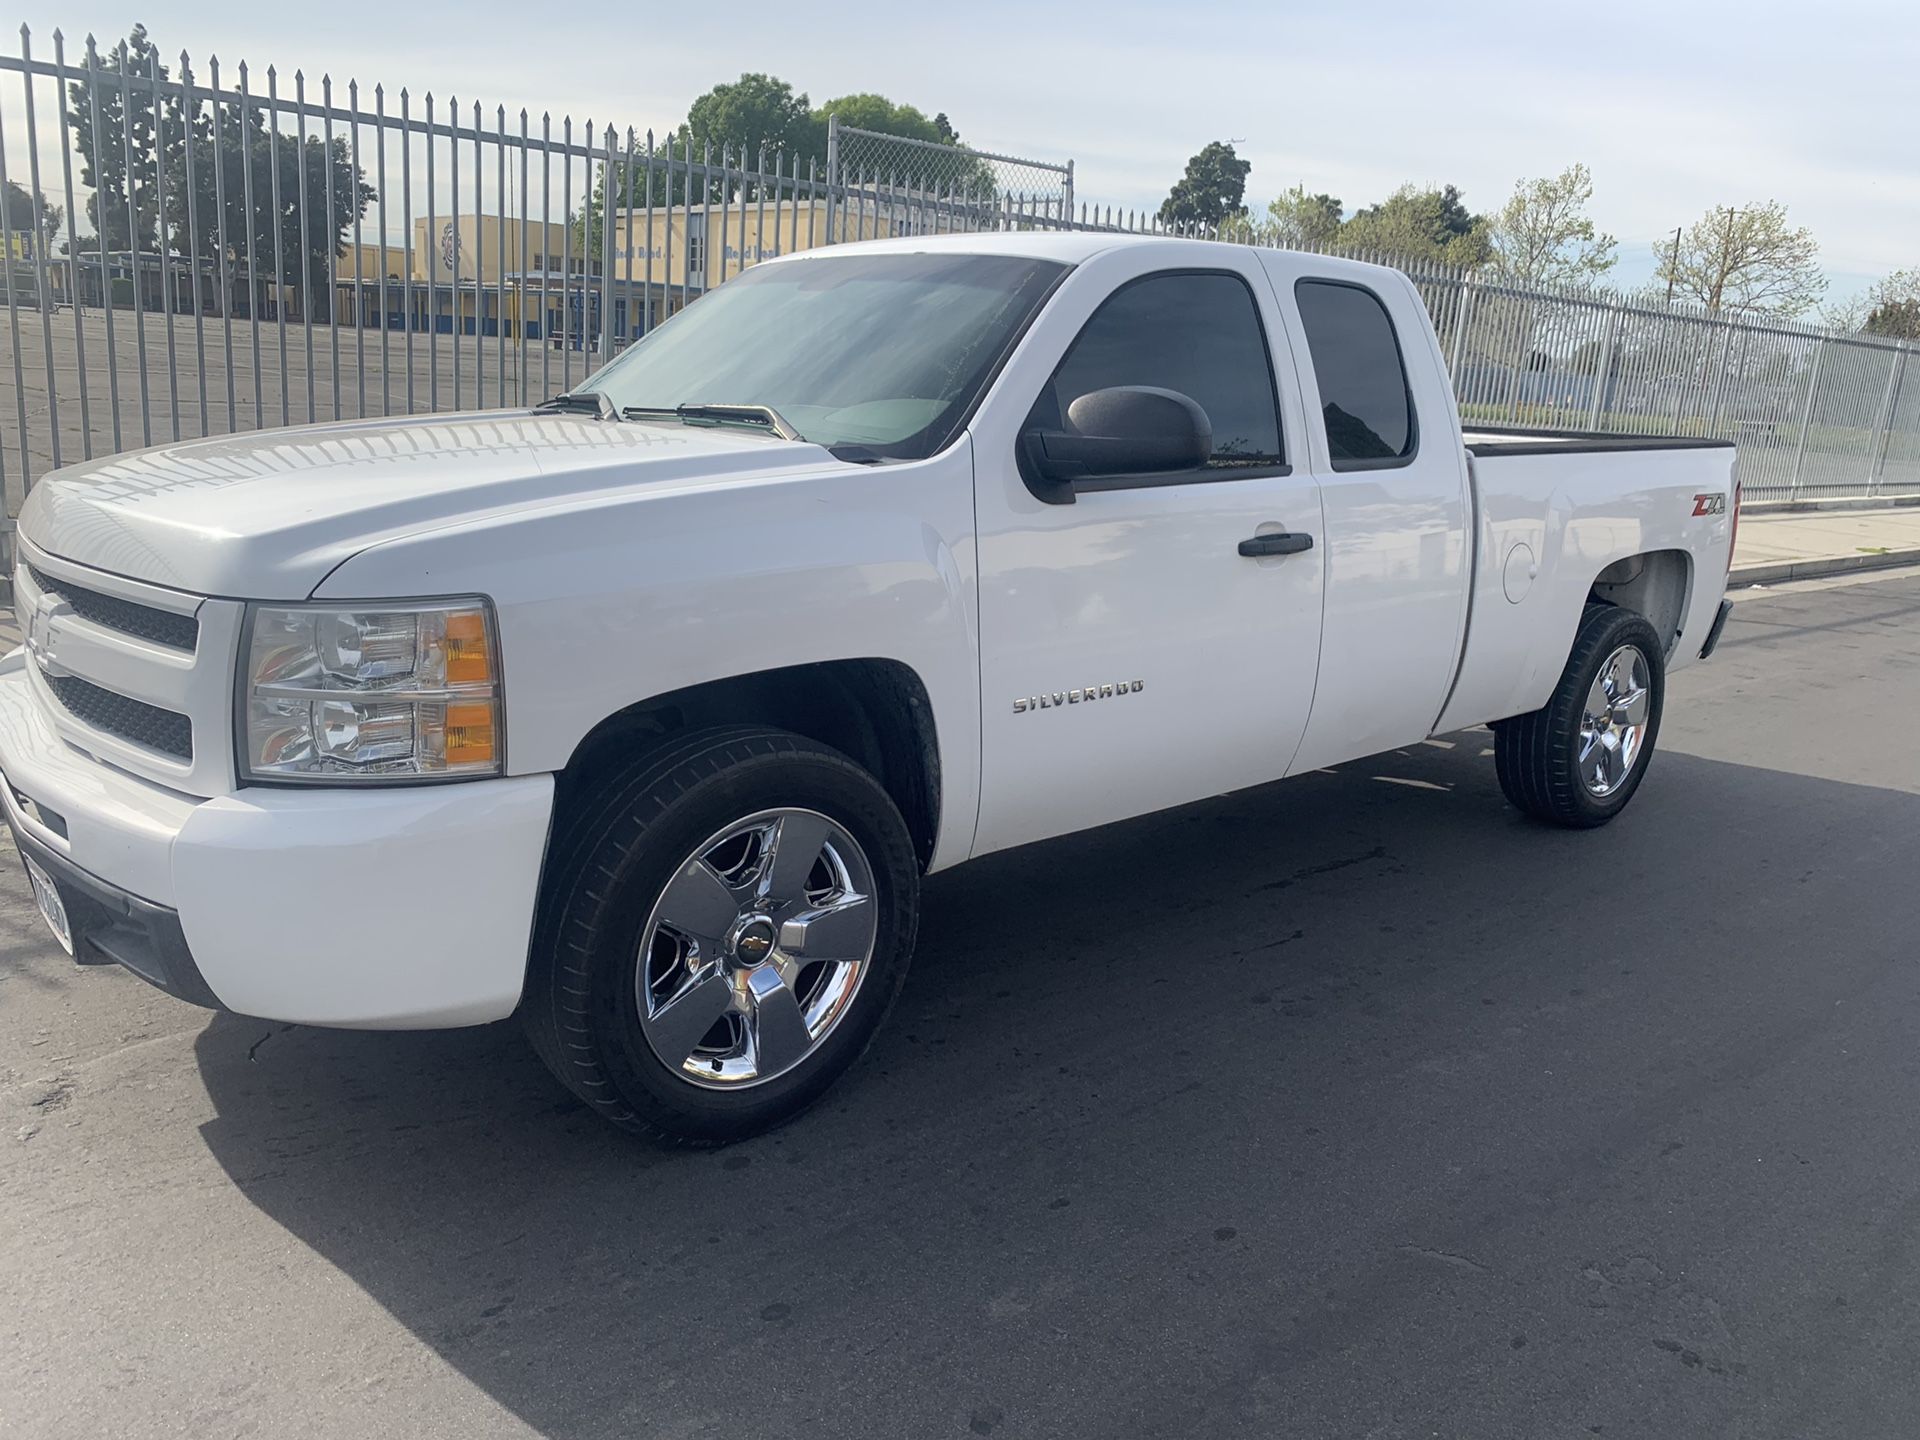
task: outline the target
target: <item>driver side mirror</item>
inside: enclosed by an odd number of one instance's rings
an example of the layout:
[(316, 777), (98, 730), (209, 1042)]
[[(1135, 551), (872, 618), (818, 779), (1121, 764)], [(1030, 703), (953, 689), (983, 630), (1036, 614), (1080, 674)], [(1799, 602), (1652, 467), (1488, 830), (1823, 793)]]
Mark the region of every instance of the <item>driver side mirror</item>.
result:
[(1019, 467), (1030, 489), (1045, 503), (1074, 503), (1074, 481), (1110, 477), (1171, 473), (1203, 467), (1212, 453), (1211, 423), (1201, 405), (1181, 392), (1148, 386), (1118, 386), (1082, 394), (1068, 405), (1062, 429), (1031, 425), (1020, 434)]

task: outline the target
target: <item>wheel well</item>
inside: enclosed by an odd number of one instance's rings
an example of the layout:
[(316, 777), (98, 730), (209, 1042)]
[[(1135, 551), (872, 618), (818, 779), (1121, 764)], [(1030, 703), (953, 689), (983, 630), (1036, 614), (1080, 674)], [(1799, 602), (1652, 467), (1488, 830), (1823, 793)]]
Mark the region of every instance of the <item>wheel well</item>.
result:
[(840, 751), (867, 769), (889, 794), (907, 822), (923, 870), (931, 860), (939, 826), (940, 778), (937, 740), (929, 696), (915, 671), (900, 662), (876, 658), (821, 662), (730, 677), (649, 698), (605, 719), (582, 740), (558, 780), (557, 804), (564, 807), (601, 770), (682, 731), (732, 724), (760, 724), (790, 731)]
[(1590, 600), (1631, 610), (1645, 617), (1661, 637), (1669, 655), (1677, 643), (1685, 614), (1691, 579), (1692, 557), (1682, 550), (1662, 550), (1626, 557), (1611, 564), (1598, 575), (1590, 590)]

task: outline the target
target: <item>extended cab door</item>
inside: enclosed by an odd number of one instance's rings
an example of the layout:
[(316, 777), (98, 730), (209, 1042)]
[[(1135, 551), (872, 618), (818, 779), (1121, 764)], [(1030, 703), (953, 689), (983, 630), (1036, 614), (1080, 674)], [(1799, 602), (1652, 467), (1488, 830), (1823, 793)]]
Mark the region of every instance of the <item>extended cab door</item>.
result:
[(1294, 340), (1301, 384), (1311, 414), (1294, 462), (1319, 477), (1325, 525), (1326, 589), (1322, 643), (1325, 655), (1311, 721), (1293, 765), (1297, 771), (1317, 768), (1419, 741), (1434, 729), (1459, 660), (1467, 621), (1472, 554), (1468, 474), (1451, 389), (1425, 306), (1407, 277), (1369, 265), (1267, 250), (1261, 255)]
[[(1323, 554), (1318, 486), (1293, 460), (1304, 423), (1273, 292), (1252, 251), (1198, 243), (1118, 247), (1088, 259), (1067, 277), (998, 382), (974, 424), (982, 664), (982, 794), (975, 854), (1108, 822), (1282, 776), (1308, 723), (1319, 656)], [(1069, 503), (1049, 503), (1023, 480), (1015, 447), (1028, 422), (1057, 426), (1076, 397), (1109, 386), (1156, 386), (1197, 400), (1212, 424), (1213, 456), (1193, 471), (1080, 481)], [(1294, 540), (1248, 547), (1241, 544), (1283, 532)]]

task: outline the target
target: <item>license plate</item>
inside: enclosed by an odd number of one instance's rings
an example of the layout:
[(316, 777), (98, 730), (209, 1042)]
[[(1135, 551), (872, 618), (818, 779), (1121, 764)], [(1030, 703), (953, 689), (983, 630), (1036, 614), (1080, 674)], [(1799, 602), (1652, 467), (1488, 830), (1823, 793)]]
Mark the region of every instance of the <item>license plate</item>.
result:
[(67, 954), (73, 955), (73, 944), (69, 922), (64, 902), (52, 878), (33, 859), (22, 856), (40, 914), (55, 938)]

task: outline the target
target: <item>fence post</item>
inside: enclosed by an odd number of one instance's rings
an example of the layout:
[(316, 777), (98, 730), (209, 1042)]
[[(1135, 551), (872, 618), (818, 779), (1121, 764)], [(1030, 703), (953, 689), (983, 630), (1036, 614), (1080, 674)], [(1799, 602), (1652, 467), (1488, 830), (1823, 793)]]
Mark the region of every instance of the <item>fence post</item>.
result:
[(826, 232), (829, 244), (835, 243), (836, 236), (835, 221), (837, 208), (836, 193), (840, 171), (839, 149), (840, 149), (838, 114), (829, 114), (827, 124), (826, 179)]
[(1817, 343), (1811, 368), (1794, 463), (1790, 478), (1790, 501), (1797, 498), (1813, 412), (1827, 344), (1825, 337), (1821, 337)]
[[(616, 128), (609, 122), (605, 132), (605, 153), (601, 175), (602, 203), (600, 249), (600, 322), (598, 344), (598, 358), (602, 366), (612, 358), (613, 319), (611, 283), (614, 262), (612, 213), (617, 191), (613, 181)], [(631, 195), (622, 195), (627, 209), (631, 211)], [(629, 222), (626, 233), (631, 237), (631, 226)], [(476, 120), (476, 148), (478, 127)]]
[(1620, 309), (1610, 304), (1607, 311), (1608, 317), (1597, 364), (1593, 390), (1588, 410), (1586, 429), (1590, 432), (1597, 432), (1602, 404), (1607, 395), (1613, 354), (1620, 318)]
[(1462, 276), (1460, 283), (1460, 302), (1449, 362), (1456, 394), (1460, 393), (1463, 382), (1461, 372), (1462, 355), (1466, 334), (1471, 322), (1473, 294), (1473, 276), (1469, 273)]
[(1071, 229), (1074, 215), (1074, 161), (1069, 159), (1066, 165), (1063, 187), (1063, 218), (1066, 229)]
[[(1734, 328), (1731, 322), (1721, 320), (1725, 333), (1719, 373), (1716, 380), (1707, 432), (1709, 436), (1716, 437), (1720, 434), (1720, 424), (1733, 364), (1733, 344)], [(1742, 365), (1744, 366), (1746, 332), (1742, 331)]]
[(1904, 374), (1910, 352), (1904, 345), (1895, 352), (1887, 395), (1883, 407), (1883, 421), (1878, 444), (1874, 448), (1868, 479), (1868, 496), (1877, 494), (1890, 446), (1894, 420), (1904, 383)]

